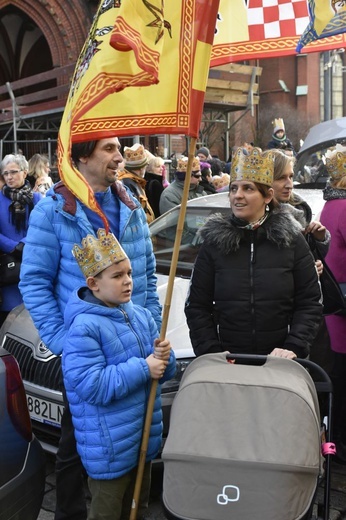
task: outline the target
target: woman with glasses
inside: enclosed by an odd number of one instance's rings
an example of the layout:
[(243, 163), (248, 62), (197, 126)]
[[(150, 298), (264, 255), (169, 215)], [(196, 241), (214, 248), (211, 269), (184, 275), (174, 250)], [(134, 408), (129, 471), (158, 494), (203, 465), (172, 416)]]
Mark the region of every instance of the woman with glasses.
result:
[[(0, 254), (11, 254), (15, 260), (21, 260), (26, 235), (28, 227), (28, 222), (30, 213), (34, 206), (43, 196), (39, 193), (33, 193), (30, 183), (26, 180), (28, 169), (28, 163), (24, 156), (20, 154), (11, 154), (5, 156), (1, 163), (1, 177), (4, 183), (0, 193)], [(23, 302), (18, 288), (18, 284), (4, 285), (6, 280), (0, 280), (2, 296), (2, 302), (0, 306), (0, 324), (2, 324), (11, 309)]]
[(274, 197), (273, 183), (274, 169), (274, 155), (271, 151), (263, 152), (256, 147), (249, 153), (239, 147), (233, 156), (231, 169), (229, 198), (231, 212), (227, 215), (216, 214), (211, 216), (201, 229), (202, 243), (195, 262), (185, 309), (192, 345), (196, 355), (228, 351), (234, 353), (273, 355), (290, 359), (308, 356), (310, 347), (315, 336), (322, 313), (319, 284), (314, 261), (302, 232), (301, 226), (290, 213), (282, 211)]
[[(162, 192), (159, 205), (160, 213), (162, 214), (181, 203), (184, 189), (185, 178), (187, 170), (188, 158), (184, 156), (178, 160), (175, 176), (175, 180)], [(192, 169), (189, 189), (188, 200), (207, 195), (202, 186), (199, 186), (202, 176), (200, 166), (200, 162), (198, 157), (194, 157), (192, 165)]]

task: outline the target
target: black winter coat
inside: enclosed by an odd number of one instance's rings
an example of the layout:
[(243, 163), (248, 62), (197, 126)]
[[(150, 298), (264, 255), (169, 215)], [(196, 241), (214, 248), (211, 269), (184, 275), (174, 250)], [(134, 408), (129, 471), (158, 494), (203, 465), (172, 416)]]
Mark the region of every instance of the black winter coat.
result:
[(300, 358), (308, 355), (322, 315), (321, 296), (314, 260), (298, 223), (290, 214), (276, 210), (256, 231), (245, 230), (235, 226), (229, 216), (213, 215), (202, 228), (201, 234), (204, 241), (199, 251), (191, 278), (190, 287), (185, 309), (192, 345), (197, 356), (208, 353), (227, 351), (238, 353), (268, 354), (276, 347), (293, 350)]
[(267, 145), (266, 149), (273, 149), (290, 150), (296, 155), (292, 142), (285, 136), (284, 138), (279, 139), (274, 136), (272, 136), (272, 138)]
[(149, 172), (145, 172), (145, 179), (147, 183), (145, 187), (145, 191), (150, 205), (154, 213), (156, 218), (160, 216), (159, 203), (161, 195), (164, 189), (163, 182), (163, 176), (159, 175)]

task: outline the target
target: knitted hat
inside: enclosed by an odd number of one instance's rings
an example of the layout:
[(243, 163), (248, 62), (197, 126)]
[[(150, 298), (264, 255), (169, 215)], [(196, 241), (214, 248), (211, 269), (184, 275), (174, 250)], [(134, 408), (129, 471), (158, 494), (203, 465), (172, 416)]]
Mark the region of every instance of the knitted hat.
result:
[(119, 262), (127, 258), (127, 255), (114, 235), (110, 233), (107, 234), (105, 230), (101, 228), (97, 232), (97, 238), (90, 234), (83, 238), (81, 248), (78, 244), (74, 244), (72, 251), (73, 255), (77, 261), (85, 277), (95, 276), (111, 265)]
[(210, 163), (202, 161), (200, 161), (200, 166), (201, 170), (205, 168), (209, 168), (210, 170)]
[(272, 123), (274, 128), (273, 132), (274, 136), (277, 132), (281, 130), (282, 131), (285, 133), (285, 129), (284, 122), (282, 118), (276, 118), (278, 119), (274, 119), (274, 120)]
[(147, 165), (148, 161), (148, 157), (145, 149), (140, 143), (136, 143), (131, 147), (124, 147), (124, 161), (126, 169), (138, 169), (143, 167)]
[(196, 155), (201, 154), (202, 154), (207, 158), (209, 157), (210, 153), (208, 148), (206, 147), (201, 147), (197, 150)]
[(239, 147), (234, 153), (232, 157), (230, 182), (239, 181), (248, 181), (260, 183), (271, 187), (273, 182), (274, 168), (274, 153), (270, 150), (262, 152), (261, 149), (254, 147), (251, 152), (247, 152), (243, 147)]

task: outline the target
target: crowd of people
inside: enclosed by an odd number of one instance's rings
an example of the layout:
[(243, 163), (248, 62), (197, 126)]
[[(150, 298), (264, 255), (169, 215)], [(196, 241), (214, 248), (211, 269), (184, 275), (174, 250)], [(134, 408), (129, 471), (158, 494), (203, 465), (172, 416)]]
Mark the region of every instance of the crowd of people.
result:
[[(150, 222), (181, 202), (189, 158), (182, 156), (177, 160), (174, 175), (169, 175), (163, 158), (154, 155), (139, 143), (122, 150), (116, 136), (94, 141), (72, 144), (71, 159), (90, 187), (110, 227), (106, 231), (100, 217), (73, 194), (63, 182), (53, 183), (49, 175), (49, 161), (37, 153), (28, 162), (22, 154), (9, 154), (1, 161), (0, 224), (0, 251), (21, 261), (20, 283), (2, 286), (2, 321), (14, 306), (24, 301), (42, 340), (54, 354), (62, 356), (61, 390), (64, 400), (60, 442), (56, 458), (56, 519), (92, 520), (99, 518), (122, 520), (129, 518), (138, 462), (137, 458), (145, 416), (146, 401), (151, 380), (158, 380), (154, 409), (139, 506), (140, 517), (145, 514), (149, 494), (151, 463), (159, 451), (162, 436), (161, 383), (173, 377), (175, 372), (174, 346), (160, 337), (161, 309), (156, 285), (155, 262), (149, 228)], [(290, 359), (309, 356), (323, 313), (319, 276), (324, 272), (322, 263), (313, 259), (307, 237), (313, 236), (338, 280), (343, 281), (346, 231), (343, 222), (346, 194), (346, 149), (332, 153), (326, 160), (331, 181), (324, 192), (326, 203), (320, 220), (312, 220), (311, 208), (293, 192), (294, 155), (276, 119), (273, 135), (279, 144), (264, 151), (247, 143), (235, 148), (227, 166), (202, 145), (193, 159), (188, 199), (225, 191), (229, 193), (230, 209), (228, 215), (212, 215), (201, 228), (202, 243), (195, 262), (184, 310), (195, 356), (217, 352), (269, 354)], [(329, 316), (326, 320), (335, 361), (332, 375), (337, 389), (335, 422), (336, 438), (346, 455), (345, 389), (346, 357), (343, 342), (346, 316)], [(82, 472), (87, 471), (92, 507), (87, 514)]]
[[(4, 157), (0, 166), (1, 173), (0, 178), (0, 251), (3, 265), (10, 258), (20, 265), (22, 258), (22, 253), (29, 224), (29, 217), (32, 210), (39, 200), (45, 197), (48, 191), (53, 189), (53, 180), (48, 156), (38, 153), (33, 154), (28, 161), (21, 151), (17, 153), (9, 154)], [(117, 179), (130, 190), (131, 194), (138, 200), (146, 216), (146, 220), (148, 224), (171, 207), (181, 202), (187, 163), (187, 157), (179, 158), (176, 170), (171, 180), (164, 158), (155, 156), (141, 144), (137, 143), (133, 146), (124, 148), (124, 156), (117, 167)], [(189, 198), (216, 192), (229, 183), (229, 174), (222, 174), (222, 163), (218, 159), (219, 167), (216, 175), (212, 175), (213, 162), (217, 160), (211, 157), (207, 148), (203, 147), (203, 151), (208, 155), (201, 157), (210, 161), (201, 163), (197, 155), (194, 162)], [(4, 279), (1, 283), (0, 326), (11, 310), (22, 302), (22, 297), (18, 287), (19, 277), (16, 282), (9, 284)]]

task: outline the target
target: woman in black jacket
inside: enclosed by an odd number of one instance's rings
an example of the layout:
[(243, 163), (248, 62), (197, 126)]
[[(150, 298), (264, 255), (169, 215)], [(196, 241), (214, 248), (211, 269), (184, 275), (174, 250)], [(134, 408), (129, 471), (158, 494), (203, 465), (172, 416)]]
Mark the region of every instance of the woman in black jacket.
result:
[(193, 348), (197, 356), (208, 353), (227, 351), (234, 353), (270, 354), (290, 358), (307, 356), (318, 326), (322, 312), (318, 280), (313, 258), (298, 223), (290, 213), (281, 211), (273, 196), (272, 184), (273, 180), (274, 160), (272, 151), (262, 152), (255, 148), (248, 154), (240, 147), (233, 156), (231, 173), (230, 194), (231, 212), (229, 216), (213, 215), (202, 228), (201, 233), (203, 240), (193, 271), (185, 310)]
[(150, 153), (148, 165), (147, 164), (144, 178), (146, 181), (145, 191), (150, 205), (153, 211), (156, 218), (160, 216), (159, 205), (160, 198), (164, 188), (163, 182), (164, 160), (160, 157), (153, 156)]

